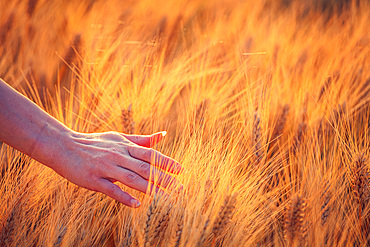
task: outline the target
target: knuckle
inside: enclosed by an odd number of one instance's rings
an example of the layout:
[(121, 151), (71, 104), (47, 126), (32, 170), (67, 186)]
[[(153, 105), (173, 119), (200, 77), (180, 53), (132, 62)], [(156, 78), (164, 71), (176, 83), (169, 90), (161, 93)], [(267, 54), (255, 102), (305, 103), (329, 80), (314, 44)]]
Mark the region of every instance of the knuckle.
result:
[(130, 154), (130, 145), (127, 144), (129, 144), (128, 141), (122, 141), (124, 142), (117, 144), (121, 147), (120, 148), (122, 155), (125, 155)]
[(114, 139), (116, 136), (114, 132), (112, 131), (107, 131), (109, 132), (105, 132), (101, 135), (104, 137), (110, 139)]
[(92, 178), (94, 179), (90, 179), (92, 183), (88, 186), (90, 187), (86, 187), (90, 190), (96, 192), (100, 192), (101, 190), (100, 186), (98, 184), (98, 179)]
[(149, 164), (143, 162), (138, 165), (138, 169), (139, 173), (145, 177), (146, 178), (148, 178), (150, 174), (150, 168)]
[(115, 195), (117, 193), (117, 189), (116, 185), (112, 184), (108, 185), (106, 189), (106, 193), (109, 195)]
[(98, 164), (96, 171), (97, 169), (97, 174), (99, 175), (103, 175), (108, 173), (112, 171), (112, 167), (111, 166), (108, 162), (104, 161), (102, 162), (100, 162), (99, 166)]
[(115, 160), (113, 161), (118, 161), (122, 159), (127, 153), (127, 149), (128, 148), (119, 146), (117, 147), (112, 147), (109, 151), (109, 155), (108, 159)]
[(87, 166), (85, 172), (86, 172), (86, 176), (89, 178), (99, 177), (101, 174), (101, 169), (99, 165), (95, 164), (91, 164), (88, 168)]
[(115, 156), (120, 155), (120, 152), (118, 148), (114, 147), (112, 147), (110, 151), (111, 154)]
[(130, 183), (134, 183), (138, 178), (139, 177), (135, 174), (131, 172), (127, 173), (125, 177), (127, 182)]
[(143, 149), (142, 153), (145, 158), (150, 159), (151, 159), (152, 151), (151, 149)]
[(127, 152), (130, 156), (133, 156), (135, 151), (135, 146), (133, 145), (125, 145), (125, 148)]

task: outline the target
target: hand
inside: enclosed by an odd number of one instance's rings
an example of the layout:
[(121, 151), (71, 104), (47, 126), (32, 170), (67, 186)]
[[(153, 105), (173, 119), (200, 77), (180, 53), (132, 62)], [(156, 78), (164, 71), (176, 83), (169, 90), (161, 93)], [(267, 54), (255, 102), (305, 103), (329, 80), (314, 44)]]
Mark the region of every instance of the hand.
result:
[[(101, 192), (126, 205), (132, 207), (140, 207), (140, 202), (135, 198), (126, 192), (113, 182), (119, 181), (127, 186), (147, 194), (153, 193), (165, 193), (164, 189), (169, 189), (174, 188), (180, 184), (171, 176), (163, 172), (162, 169), (173, 174), (179, 174), (182, 169), (181, 165), (176, 161), (150, 148), (162, 139), (166, 132), (160, 132), (149, 136), (139, 135), (127, 135), (114, 132), (110, 132), (94, 134), (86, 134), (73, 132), (70, 137), (65, 146), (66, 150), (60, 153), (60, 157), (56, 158), (56, 162), (50, 166), (52, 168), (61, 175), (70, 181), (82, 187), (95, 191)], [(155, 178), (157, 186), (153, 185)]]
[(148, 136), (126, 135), (114, 132), (94, 134), (84, 134), (73, 131), (41, 109), (35, 104), (12, 88), (0, 79), (0, 140), (20, 151), (41, 163), (51, 168), (64, 177), (77, 185), (92, 190), (102, 192), (126, 205), (133, 207), (137, 207), (141, 204), (133, 197), (119, 188), (114, 182), (118, 181), (132, 188), (145, 193), (163, 193), (179, 183), (172, 176), (162, 172), (165, 170), (173, 174), (178, 174), (182, 168), (176, 161), (150, 148), (164, 137), (164, 131)]

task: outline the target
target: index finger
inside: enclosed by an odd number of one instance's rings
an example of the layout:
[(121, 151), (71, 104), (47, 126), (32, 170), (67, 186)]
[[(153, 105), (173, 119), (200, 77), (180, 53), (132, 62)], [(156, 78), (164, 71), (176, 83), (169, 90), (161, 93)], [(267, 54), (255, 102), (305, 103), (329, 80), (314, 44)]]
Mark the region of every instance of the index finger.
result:
[(153, 149), (137, 146), (131, 145), (129, 146), (128, 147), (128, 151), (130, 155), (134, 158), (147, 162), (159, 168), (174, 174), (178, 174), (183, 171), (183, 169), (181, 165), (175, 160)]
[(137, 208), (142, 204), (135, 198), (128, 193), (123, 191), (120, 187), (113, 183), (105, 179), (100, 179), (98, 183), (97, 184), (99, 187), (98, 191), (99, 191), (122, 203), (128, 206)]
[(149, 148), (154, 146), (156, 144), (161, 141), (166, 134), (166, 131), (163, 131), (149, 135), (136, 135), (120, 134), (132, 142), (140, 146), (147, 147)]

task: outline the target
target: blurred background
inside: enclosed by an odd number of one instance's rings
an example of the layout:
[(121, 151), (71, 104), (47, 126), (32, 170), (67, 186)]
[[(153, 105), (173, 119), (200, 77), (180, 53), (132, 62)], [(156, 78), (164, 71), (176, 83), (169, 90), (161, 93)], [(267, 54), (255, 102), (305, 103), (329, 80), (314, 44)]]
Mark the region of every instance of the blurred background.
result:
[(54, 1), (40, 0), (0, 0), (0, 77), (74, 131), (92, 132), (115, 131), (144, 134), (167, 130), (167, 137), (154, 148), (181, 162), (188, 171), (177, 179), (186, 186), (183, 192), (169, 200), (148, 196), (121, 185), (127, 191), (141, 200), (142, 205), (137, 211), (123, 207), (104, 195), (76, 187), (46, 167), (5, 145), (0, 150), (0, 246), (291, 246), (368, 246), (370, 242), (370, 177), (369, 172), (370, 120), (370, 2), (366, 0), (217, 0), (209, 1), (109, 0)]

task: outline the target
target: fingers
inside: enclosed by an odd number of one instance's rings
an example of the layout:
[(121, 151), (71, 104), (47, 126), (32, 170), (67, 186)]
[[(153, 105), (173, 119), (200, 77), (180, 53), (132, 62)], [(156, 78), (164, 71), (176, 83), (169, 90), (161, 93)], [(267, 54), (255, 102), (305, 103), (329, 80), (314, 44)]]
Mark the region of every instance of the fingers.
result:
[(155, 150), (148, 148), (137, 146), (128, 146), (128, 151), (131, 157), (144, 161), (151, 164), (164, 170), (175, 174), (179, 174), (183, 169), (181, 165), (178, 162), (171, 158), (166, 156), (163, 154)]
[(132, 135), (122, 134), (123, 136), (132, 142), (140, 146), (147, 147), (152, 147), (157, 143), (163, 139), (167, 132), (166, 131), (162, 131), (162, 132), (155, 133), (151, 135)]
[(140, 175), (141, 177), (150, 182), (155, 183), (164, 188), (168, 188), (170, 186), (177, 186), (181, 184), (176, 180), (176, 179), (169, 175), (152, 166), (148, 163), (134, 158), (129, 158), (120, 166), (126, 168)]
[(124, 184), (129, 187), (147, 194), (158, 193), (163, 193), (165, 192), (153, 184), (149, 182), (135, 172), (129, 170), (122, 167), (117, 166), (110, 172), (112, 172), (111, 174), (107, 174), (109, 177), (114, 179)]
[(141, 204), (138, 200), (126, 192), (122, 191), (120, 187), (107, 180), (103, 178), (99, 180), (98, 187), (98, 191), (99, 191), (122, 203), (127, 206), (136, 208), (140, 206)]

